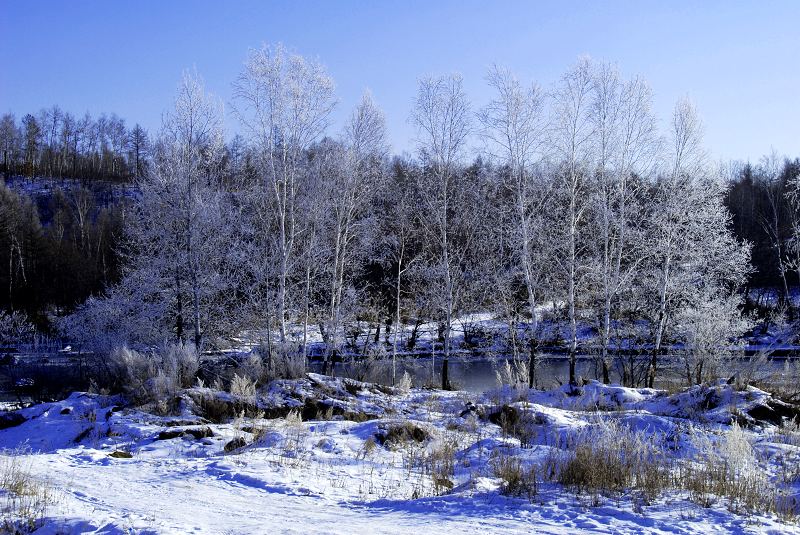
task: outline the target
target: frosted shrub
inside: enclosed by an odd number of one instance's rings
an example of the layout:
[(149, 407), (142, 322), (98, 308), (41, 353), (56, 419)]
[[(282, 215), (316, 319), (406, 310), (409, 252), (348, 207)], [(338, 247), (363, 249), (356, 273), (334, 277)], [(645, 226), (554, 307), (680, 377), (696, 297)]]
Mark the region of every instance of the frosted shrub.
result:
[(400, 392), (405, 393), (409, 392), (412, 387), (412, 381), (411, 377), (407, 371), (405, 371), (402, 376), (396, 387)]
[(35, 327), (30, 323), (25, 315), (19, 312), (11, 312), (10, 314), (0, 310), (0, 345), (4, 346), (20, 344), (30, 344), (33, 340), (35, 332)]
[(266, 344), (261, 344), (255, 351), (255, 356), (260, 359), (262, 366), (262, 381), (267, 382), (273, 379), (294, 379), (303, 377), (306, 372), (306, 359), (304, 355), (288, 345), (284, 347), (271, 347)]
[(161, 350), (161, 367), (165, 374), (173, 378), (180, 387), (188, 388), (194, 383), (199, 369), (199, 359), (194, 346), (183, 344), (169, 344)]
[(342, 375), (358, 381), (376, 383), (385, 382), (387, 378), (387, 367), (385, 357), (386, 356), (381, 349), (376, 351), (371, 351), (366, 355), (362, 356), (356, 355), (350, 356), (343, 364)]
[(257, 384), (263, 382), (266, 375), (266, 371), (261, 358), (259, 354), (253, 352), (238, 365), (237, 375), (248, 378), (251, 381)]
[(148, 381), (156, 376), (158, 368), (153, 358), (126, 347), (114, 348), (105, 361), (105, 374), (101, 375), (98, 385), (102, 387), (107, 387), (113, 391), (122, 391), (136, 402), (142, 402), (149, 398), (148, 391)]
[(517, 360), (506, 360), (503, 365), (498, 368), (495, 372), (497, 382), (499, 386), (508, 385), (514, 387), (527, 385), (528, 377), (528, 364), (526, 361), (515, 359)]
[(231, 394), (251, 403), (254, 402), (256, 395), (256, 383), (247, 377), (235, 374), (231, 382), (230, 391)]
[(189, 387), (195, 382), (199, 364), (197, 354), (193, 347), (179, 344), (165, 346), (160, 352), (149, 354), (142, 353), (125, 347), (115, 348), (101, 364), (96, 379), (98, 386), (112, 391), (123, 392), (136, 404), (161, 403), (173, 397), (180, 388)]
[(753, 449), (744, 432), (735, 422), (716, 444), (705, 435), (694, 438), (693, 444), (697, 453), (691, 461), (682, 467), (680, 477), (681, 485), (688, 491), (691, 500), (705, 507), (711, 506), (717, 497), (727, 498), (730, 511), (749, 513), (775, 510), (777, 502), (776, 489), (770, 482), (764, 470), (760, 468)]

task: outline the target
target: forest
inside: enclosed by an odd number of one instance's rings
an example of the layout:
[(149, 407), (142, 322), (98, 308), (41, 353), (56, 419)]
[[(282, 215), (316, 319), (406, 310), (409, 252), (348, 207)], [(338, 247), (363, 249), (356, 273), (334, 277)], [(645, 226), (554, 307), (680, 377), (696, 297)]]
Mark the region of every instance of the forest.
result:
[[(679, 101), (662, 129), (652, 109), (652, 92), (644, 79), (623, 77), (613, 65), (582, 58), (551, 86), (524, 83), (497, 65), (485, 75), (494, 99), (480, 108), (470, 104), (458, 74), (421, 79), (409, 118), (417, 131), (414, 154), (391, 155), (382, 111), (367, 91), (340, 133), (328, 128), (336, 100), (333, 82), (322, 65), (277, 46), (252, 50), (234, 86), (232, 113), (240, 128), (231, 138), (223, 130), (223, 103), (207, 92), (197, 71), (185, 72), (160, 130), (151, 134), (112, 114), (78, 119), (56, 106), (17, 119), (8, 113), (0, 121), (4, 185), (0, 191), (0, 278), (4, 347), (29, 342), (41, 334), (89, 352), (106, 353), (118, 347), (149, 348), (169, 341), (192, 345), (201, 351), (231, 348), (244, 333), (267, 349), (269, 368), (279, 360), (310, 356), (312, 342), (322, 348), (323, 372), (339, 359), (391, 358), (414, 349), (417, 330), (424, 322), (438, 325), (431, 351), (441, 353), (440, 386), (449, 389), (448, 364), (452, 352), (485, 344), (514, 359), (519, 380), (534, 385), (538, 357), (545, 351), (561, 350), (570, 358), (569, 382), (576, 382), (575, 361), (579, 352), (596, 352), (600, 380), (653, 386), (664, 352), (680, 353), (687, 383), (699, 383), (717, 373), (721, 357), (739, 352), (757, 326), (795, 317), (794, 295), (800, 264), (800, 160), (769, 154), (756, 163), (714, 162), (704, 148), (700, 114), (689, 100)], [(505, 325), (501, 333), (453, 333), (458, 318), (471, 313), (491, 313)]]

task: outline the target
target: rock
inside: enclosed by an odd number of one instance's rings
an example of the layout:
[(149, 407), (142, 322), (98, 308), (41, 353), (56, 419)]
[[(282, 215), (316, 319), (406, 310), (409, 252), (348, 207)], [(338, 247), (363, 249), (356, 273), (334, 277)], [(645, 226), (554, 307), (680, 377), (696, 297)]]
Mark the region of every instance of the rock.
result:
[(470, 415), (471, 414), (475, 414), (477, 410), (476, 406), (471, 402), (467, 402), (465, 406), (465, 409), (460, 412), (459, 417), (463, 418)]
[(244, 438), (240, 437), (236, 437), (225, 444), (224, 449), (225, 452), (231, 452), (246, 446), (247, 444)]
[(214, 434), (210, 427), (204, 427), (202, 428), (197, 428), (181, 430), (177, 429), (167, 430), (161, 431), (155, 440), (169, 440), (180, 437), (190, 436), (197, 440), (214, 436)]
[(187, 429), (184, 433), (190, 435), (196, 439), (208, 438), (214, 436), (214, 434), (210, 427), (204, 427), (202, 428)]
[(71, 414), (73, 409), (70, 407), (64, 407), (60, 412), (61, 415), (67, 415)]
[(183, 435), (183, 431), (179, 430), (167, 430), (159, 432), (156, 440), (168, 440), (180, 437)]
[(762, 423), (766, 422), (775, 425), (781, 425), (786, 418), (800, 422), (800, 407), (795, 406), (787, 403), (768, 399), (765, 404), (755, 406), (748, 411), (748, 415), (757, 421)]
[(520, 416), (518, 409), (507, 405), (503, 405), (500, 410), (492, 413), (488, 417), (489, 421), (504, 428), (514, 427), (519, 422)]
[(383, 430), (375, 435), (375, 440), (380, 444), (386, 446), (397, 445), (410, 442), (422, 443), (426, 441), (430, 438), (429, 432), (413, 423), (408, 421), (397, 424), (392, 424), (387, 429)]
[(113, 452), (109, 454), (109, 457), (116, 458), (128, 459), (132, 458), (132, 454), (129, 452), (123, 451), (119, 451), (119, 450)]
[(18, 426), (28, 420), (20, 414), (16, 412), (2, 412), (0, 415), (0, 430)]

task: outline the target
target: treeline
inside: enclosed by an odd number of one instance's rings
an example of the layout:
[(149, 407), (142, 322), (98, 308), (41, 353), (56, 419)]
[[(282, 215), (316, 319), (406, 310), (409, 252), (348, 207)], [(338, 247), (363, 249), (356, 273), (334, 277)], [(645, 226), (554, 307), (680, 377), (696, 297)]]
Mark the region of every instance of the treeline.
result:
[[(452, 333), (457, 316), (474, 311), (494, 311), (508, 323), (504, 345), (515, 358), (520, 381), (534, 383), (540, 345), (557, 339), (570, 355), (570, 382), (576, 382), (575, 363), (581, 326), (592, 326), (604, 381), (616, 373), (625, 384), (653, 384), (664, 345), (677, 342), (688, 382), (704, 380), (731, 341), (748, 327), (739, 290), (750, 272), (749, 246), (732, 235), (724, 180), (703, 149), (701, 124), (691, 103), (679, 102), (666, 132), (657, 132), (648, 86), (640, 79), (624, 80), (612, 66), (582, 60), (548, 90), (519, 82), (511, 73), (495, 67), (487, 79), (495, 94), (493, 102), (475, 111), (466, 97), (460, 77), (454, 75), (422, 79), (410, 117), (418, 132), (416, 157), (390, 158), (382, 112), (367, 93), (340, 134), (326, 130), (335, 101), (332, 83), (322, 66), (278, 47), (252, 51), (234, 87), (233, 109), (244, 136), (224, 147), (221, 104), (205, 92), (197, 75), (186, 75), (152, 150), (151, 166), (140, 182), (141, 196), (125, 226), (129, 262), (122, 279), (61, 324), (67, 336), (95, 349), (158, 344), (169, 338), (201, 348), (217, 345), (245, 330), (264, 337), (266, 367), (288, 353), (306, 355), (312, 325), (325, 341), (325, 368), (341, 352), (398, 352), (400, 326), (431, 320), (439, 324), (442, 386), (449, 387), (448, 360), (455, 348)], [(468, 143), (476, 138), (484, 148), (478, 158), (468, 162)], [(622, 358), (630, 347), (644, 349), (647, 359)]]
[(117, 180), (127, 180), (145, 174), (149, 143), (148, 134), (138, 123), (131, 128), (126, 127), (125, 120), (114, 114), (103, 114), (96, 118), (87, 113), (79, 118), (54, 106), (41, 110), (37, 115), (26, 114), (18, 122), (14, 114), (4, 114), (0, 120), (0, 150), (2, 154), (0, 171), (6, 176), (21, 175), (31, 177), (38, 176), (68, 178)]
[(90, 295), (99, 293), (107, 286), (119, 280), (120, 262), (118, 251), (123, 234), (124, 202), (107, 205), (98, 204), (96, 194), (86, 187), (78, 186), (65, 190), (57, 189), (45, 199), (46, 225), (42, 223), (41, 210), (32, 197), (0, 183), (0, 289), (0, 310), (25, 312), (28, 318), (43, 332), (51, 332), (49, 315), (62, 315), (87, 299)]
[(729, 172), (731, 180), (725, 202), (732, 214), (733, 230), (737, 237), (752, 244), (752, 259), (754, 271), (749, 280), (749, 285), (754, 288), (771, 287), (776, 289), (780, 306), (792, 310), (789, 298), (790, 289), (799, 285), (800, 265), (800, 199), (798, 195), (798, 177), (800, 173), (800, 159), (780, 158), (774, 153), (763, 158), (756, 164), (734, 163)]

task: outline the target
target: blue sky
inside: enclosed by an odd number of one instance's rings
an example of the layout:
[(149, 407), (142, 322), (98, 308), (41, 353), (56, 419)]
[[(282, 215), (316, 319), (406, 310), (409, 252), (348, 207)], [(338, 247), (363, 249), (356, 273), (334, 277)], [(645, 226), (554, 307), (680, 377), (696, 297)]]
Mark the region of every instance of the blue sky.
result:
[(228, 103), (232, 84), (250, 47), (278, 42), (323, 62), (336, 82), (339, 105), (334, 118), (334, 132), (367, 87), (386, 113), (393, 149), (398, 152), (411, 148), (412, 130), (407, 121), (419, 76), (459, 71), (476, 109), (491, 97), (483, 79), (487, 68), (493, 61), (512, 68), (523, 80), (535, 80), (547, 88), (582, 54), (617, 63), (624, 75), (642, 75), (654, 88), (656, 113), (666, 122), (674, 102), (686, 94), (696, 103), (705, 124), (707, 146), (717, 158), (756, 159), (774, 147), (780, 153), (800, 157), (800, 2), (702, 2), (598, 1), (594, 2), (412, 1), (227, 2), (183, 1), (72, 1), (0, 0), (0, 112), (10, 111), (20, 115), (56, 103), (75, 114), (111, 112), (155, 130), (170, 103), (182, 69), (196, 66), (208, 88)]

